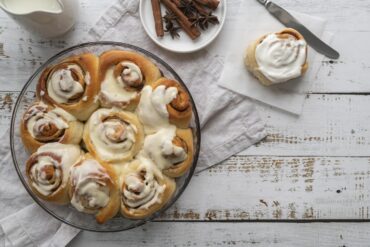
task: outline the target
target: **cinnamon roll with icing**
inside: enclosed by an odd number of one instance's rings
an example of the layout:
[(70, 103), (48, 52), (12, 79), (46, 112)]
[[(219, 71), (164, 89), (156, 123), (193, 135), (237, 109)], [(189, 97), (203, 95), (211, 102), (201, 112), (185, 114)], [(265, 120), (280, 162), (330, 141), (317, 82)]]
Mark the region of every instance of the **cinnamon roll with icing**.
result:
[(308, 70), (307, 55), (307, 44), (302, 35), (297, 31), (290, 28), (286, 28), (280, 32), (266, 35), (256, 41), (247, 48), (245, 59), (245, 63), (248, 70), (264, 85), (268, 86), (274, 84), (281, 83), (301, 76)]
[(26, 163), (26, 174), (32, 191), (39, 197), (44, 200), (53, 202), (59, 204), (65, 204), (69, 203), (69, 199), (67, 185), (69, 177), (69, 168), (81, 160), (83, 153), (78, 145), (54, 143), (49, 143), (41, 147), (33, 154), (30, 157)]
[(161, 73), (157, 67), (153, 63), (143, 56), (133, 52), (129, 51), (112, 50), (104, 53), (100, 56), (100, 76), (101, 90), (99, 96), (100, 101), (102, 106), (107, 108), (114, 107), (129, 110), (133, 110), (138, 104), (140, 97), (140, 92), (144, 86), (153, 82), (160, 78)]
[(119, 211), (120, 199), (118, 184), (118, 177), (109, 165), (103, 163), (96, 160), (90, 155), (86, 154), (83, 160), (71, 167), (68, 192), (71, 199), (71, 203), (78, 211), (90, 214), (94, 214), (97, 222), (102, 224), (116, 215)]
[(142, 126), (137, 118), (135, 114), (115, 108), (111, 109), (100, 109), (93, 113), (86, 125), (84, 131), (83, 139), (89, 152), (100, 160), (107, 162), (119, 162), (126, 161), (133, 158), (138, 153), (142, 146), (144, 135)]
[(189, 126), (192, 115), (192, 107), (190, 102), (190, 98), (188, 94), (177, 81), (165, 78), (161, 78), (155, 82), (150, 86), (145, 86), (142, 91), (142, 95), (136, 111), (138, 116), (144, 127), (146, 134), (154, 133), (160, 129), (168, 127), (171, 123), (180, 128), (188, 128)]
[(23, 117), (20, 130), (21, 132), (21, 137), (24, 144), (29, 153), (33, 153), (41, 146), (47, 143), (53, 142), (57, 142), (65, 144), (79, 144), (82, 138), (83, 124), (80, 122), (73, 116), (59, 107), (54, 108), (45, 104), (42, 102), (36, 102), (28, 108)]
[(148, 217), (162, 208), (169, 200), (172, 196), (176, 188), (176, 183), (171, 179), (162, 174), (155, 165), (151, 163), (151, 161), (142, 157), (142, 158), (132, 161), (126, 168), (121, 177), (121, 214), (125, 217), (132, 219), (142, 219)]
[(171, 125), (170, 127), (159, 130), (156, 134), (146, 136), (144, 143), (143, 150), (139, 153), (152, 160), (157, 167), (166, 175), (170, 177), (179, 177), (183, 175), (190, 167), (192, 163), (193, 157), (193, 140), (192, 133), (191, 129), (176, 129), (176, 127)]
[(87, 53), (85, 54), (69, 57), (52, 67), (45, 69), (41, 75), (37, 87), (36, 92), (38, 99), (39, 99), (50, 105), (55, 105), (69, 112), (81, 121), (87, 120), (93, 111), (97, 109), (99, 105), (96, 98), (100, 89), (97, 80), (98, 80), (99, 58), (93, 54)]

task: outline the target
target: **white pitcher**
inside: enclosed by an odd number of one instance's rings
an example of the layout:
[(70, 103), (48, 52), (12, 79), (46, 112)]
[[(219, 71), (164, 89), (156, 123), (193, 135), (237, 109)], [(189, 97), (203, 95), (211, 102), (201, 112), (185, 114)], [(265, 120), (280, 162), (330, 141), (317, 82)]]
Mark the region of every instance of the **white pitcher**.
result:
[(30, 32), (35, 32), (47, 38), (55, 37), (65, 33), (72, 28), (76, 18), (78, 6), (78, 0), (0, 0), (0, 7), (16, 20)]

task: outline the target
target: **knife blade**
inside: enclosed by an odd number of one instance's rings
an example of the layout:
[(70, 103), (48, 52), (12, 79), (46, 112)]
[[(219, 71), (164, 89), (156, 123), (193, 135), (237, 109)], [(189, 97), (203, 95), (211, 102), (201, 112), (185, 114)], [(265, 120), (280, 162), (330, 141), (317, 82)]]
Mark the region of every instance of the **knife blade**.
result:
[(318, 52), (328, 57), (328, 58), (337, 59), (339, 58), (340, 54), (335, 50), (324, 42), (308, 29), (287, 11), (278, 5), (270, 1), (266, 0), (256, 0), (260, 3), (265, 6), (265, 7), (269, 12), (272, 15), (277, 19), (283, 24), (288, 27), (296, 30), (302, 34), (309, 45)]

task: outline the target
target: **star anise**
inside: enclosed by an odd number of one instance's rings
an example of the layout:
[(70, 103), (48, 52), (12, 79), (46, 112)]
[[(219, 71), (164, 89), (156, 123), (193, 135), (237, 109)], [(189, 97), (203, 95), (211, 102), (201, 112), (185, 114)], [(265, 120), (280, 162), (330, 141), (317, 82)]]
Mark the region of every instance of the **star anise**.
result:
[(163, 17), (163, 18), (166, 23), (170, 22), (174, 22), (172, 21), (177, 20), (177, 16), (172, 12), (168, 11), (166, 11), (166, 13)]
[(178, 26), (173, 22), (177, 20), (177, 16), (173, 13), (169, 11), (166, 11), (166, 13), (164, 17), (163, 17), (165, 24), (165, 28), (164, 32), (168, 32), (171, 36), (172, 40), (173, 39), (180, 37), (179, 33), (178, 33), (181, 28)]
[(196, 8), (192, 0), (180, 0), (180, 2), (179, 9), (188, 17), (193, 17), (196, 13)]
[(191, 21), (193, 26), (198, 26), (203, 30), (204, 30), (208, 29), (209, 25), (210, 24), (214, 25), (219, 24), (219, 22), (218, 17), (212, 14), (212, 11), (210, 14), (206, 15), (199, 15), (192, 18), (190, 18), (190, 22)]
[(180, 34), (178, 33), (181, 28), (178, 26), (170, 25), (166, 25), (166, 27), (164, 31), (169, 33), (170, 34), (172, 39), (179, 38), (180, 36)]

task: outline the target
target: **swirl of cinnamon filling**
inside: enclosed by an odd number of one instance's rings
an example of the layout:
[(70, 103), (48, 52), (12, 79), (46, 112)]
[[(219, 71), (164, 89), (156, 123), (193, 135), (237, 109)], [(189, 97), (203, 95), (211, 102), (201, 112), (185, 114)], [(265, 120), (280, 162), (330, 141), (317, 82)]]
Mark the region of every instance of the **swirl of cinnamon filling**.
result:
[(91, 159), (87, 159), (80, 162), (72, 167), (71, 172), (71, 186), (72, 196), (71, 203), (78, 211), (93, 214), (97, 213), (100, 209), (105, 207), (109, 203), (110, 197), (110, 188), (108, 185), (113, 183), (109, 175), (103, 166), (102, 166), (95, 160)]
[(51, 198), (45, 198), (57, 192), (64, 189), (69, 177), (69, 168), (79, 160), (81, 156), (81, 149), (76, 145), (53, 143), (49, 143), (39, 148), (29, 159), (26, 164), (26, 172), (29, 179), (30, 183), (35, 190), (45, 197), (43, 199), (53, 199)]
[(129, 112), (124, 112), (117, 109), (100, 109), (92, 115), (85, 129), (84, 139), (90, 152), (95, 153), (101, 160), (108, 161), (120, 161), (130, 159), (137, 153), (139, 148), (140, 148), (143, 137), (142, 128), (135, 115)]
[(135, 91), (139, 90), (143, 87), (144, 83), (143, 76), (140, 69), (137, 65), (133, 63), (128, 61), (124, 61), (116, 65), (114, 69), (114, 75), (117, 80), (117, 83), (122, 87), (128, 91)]
[(44, 143), (52, 141), (58, 141), (63, 136), (65, 131), (69, 126), (68, 122), (77, 120), (70, 114), (60, 108), (52, 109), (43, 103), (39, 102), (29, 108), (25, 114), (23, 119), (25, 122), (27, 130), (35, 140)]
[(187, 157), (188, 148), (186, 143), (183, 139), (176, 135), (176, 127), (171, 125), (167, 128), (159, 130), (156, 134), (150, 135), (145, 138), (144, 143), (143, 151), (146, 156), (153, 160), (157, 167), (161, 170), (168, 168), (172, 166), (180, 163), (184, 161)]
[(132, 62), (128, 61), (123, 61), (109, 68), (106, 72), (105, 78), (101, 85), (100, 100), (104, 106), (109, 106), (126, 107), (133, 100), (138, 96), (138, 94), (144, 85), (144, 76), (139, 66)]
[(33, 156), (29, 163), (30, 163), (29, 167), (29, 176), (33, 186), (40, 193), (45, 196), (50, 195), (58, 189), (62, 182), (63, 175), (63, 171), (61, 165), (61, 158), (55, 154), (48, 152), (44, 152), (46, 153), (41, 153), (36, 156)]
[(168, 88), (175, 87), (177, 90), (177, 94), (175, 98), (169, 103), (170, 106), (177, 111), (181, 112), (185, 111), (191, 106), (190, 103), (190, 99), (188, 94), (176, 81), (170, 80), (166, 80), (162, 82), (161, 85), (165, 86), (166, 90)]
[(125, 176), (123, 185), (122, 186), (122, 203), (127, 207), (133, 209), (147, 209), (153, 205), (157, 203), (161, 203), (161, 196), (166, 186), (165, 184), (160, 185), (157, 180), (152, 170), (143, 165), (138, 168), (138, 170), (129, 174)]
[(89, 74), (84, 72), (82, 68), (78, 65), (73, 63), (62, 63), (57, 65), (49, 72), (46, 84), (46, 88), (48, 96), (53, 100), (58, 103), (72, 103), (80, 100), (83, 96), (86, 84), (89, 84)]

